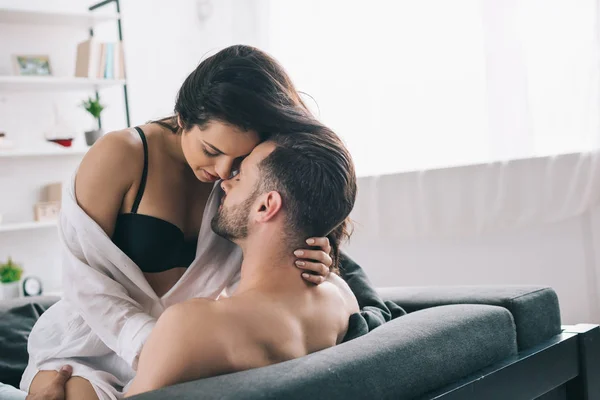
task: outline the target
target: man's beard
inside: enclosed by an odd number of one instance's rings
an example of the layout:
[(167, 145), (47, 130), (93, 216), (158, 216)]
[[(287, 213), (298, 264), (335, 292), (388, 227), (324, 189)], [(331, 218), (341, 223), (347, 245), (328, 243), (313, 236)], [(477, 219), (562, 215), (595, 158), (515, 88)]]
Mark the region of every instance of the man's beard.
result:
[(258, 191), (254, 191), (243, 203), (229, 208), (221, 207), (211, 221), (212, 230), (218, 235), (226, 239), (233, 241), (241, 239), (245, 239), (248, 235), (248, 219), (252, 205), (258, 196)]

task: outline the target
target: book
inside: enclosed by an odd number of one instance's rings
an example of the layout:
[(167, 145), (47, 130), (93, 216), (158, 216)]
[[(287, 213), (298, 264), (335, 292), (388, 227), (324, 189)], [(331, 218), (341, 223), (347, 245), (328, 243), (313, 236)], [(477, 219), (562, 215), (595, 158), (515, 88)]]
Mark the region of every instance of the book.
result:
[(98, 60), (101, 43), (100, 43), (92, 38), (78, 44), (77, 51), (75, 73), (76, 77), (94, 78), (98, 75), (97, 69), (99, 65), (99, 60)]
[(121, 41), (115, 42), (114, 59), (114, 73), (115, 79), (125, 79), (124, 57), (123, 44)]
[(76, 77), (111, 79), (125, 79), (125, 70), (123, 45), (121, 41), (107, 43), (99, 42), (92, 38), (78, 44), (77, 51), (75, 73)]
[(100, 53), (98, 67), (97, 78), (104, 78), (105, 76), (106, 62), (106, 43), (102, 43), (100, 47)]
[(109, 79), (114, 79), (114, 47), (115, 49), (114, 43), (106, 43), (106, 61), (104, 71), (104, 78)]

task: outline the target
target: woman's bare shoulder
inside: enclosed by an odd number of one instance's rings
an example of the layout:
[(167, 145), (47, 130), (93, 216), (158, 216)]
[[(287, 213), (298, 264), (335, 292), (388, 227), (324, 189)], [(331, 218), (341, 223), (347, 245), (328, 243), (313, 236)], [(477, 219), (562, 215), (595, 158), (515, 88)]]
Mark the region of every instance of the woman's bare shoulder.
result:
[(108, 133), (100, 138), (91, 148), (84, 157), (78, 169), (75, 181), (75, 190), (77, 201), (82, 209), (111, 236), (113, 232), (116, 219), (125, 196), (137, 177), (141, 175), (143, 168), (143, 146), (139, 137), (136, 138), (131, 130), (123, 130)]
[(100, 138), (90, 149), (89, 154), (102, 154), (105, 156), (123, 156), (127, 155), (132, 156), (132, 152), (143, 151), (143, 147), (141, 139), (138, 133), (131, 129), (124, 129), (107, 133)]
[(90, 149), (85, 156), (80, 166), (79, 171), (85, 173), (87, 169), (92, 169), (100, 173), (103, 171), (109, 174), (118, 172), (119, 176), (113, 176), (117, 181), (120, 175), (123, 178), (137, 176), (143, 167), (143, 165), (140, 161), (143, 156), (143, 146), (140, 137), (129, 129), (114, 131), (103, 135)]

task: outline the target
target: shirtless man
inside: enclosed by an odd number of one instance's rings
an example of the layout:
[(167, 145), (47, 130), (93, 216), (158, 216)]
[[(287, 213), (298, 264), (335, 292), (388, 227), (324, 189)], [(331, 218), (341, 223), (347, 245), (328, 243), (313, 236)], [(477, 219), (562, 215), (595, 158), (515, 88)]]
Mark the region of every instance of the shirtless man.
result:
[(140, 356), (137, 374), (128, 391), (129, 396), (182, 382), (264, 366), (303, 356), (341, 343), (346, 333), (350, 315), (359, 312), (357, 301), (350, 289), (334, 270), (326, 282), (316, 286), (299, 279), (293, 252), (304, 237), (328, 236), (335, 253), (339, 253), (339, 242), (345, 231), (345, 221), (354, 205), (356, 193), (356, 179), (353, 164), (348, 151), (336, 135), (327, 130), (321, 135), (298, 134), (279, 135), (255, 148), (243, 162), (238, 175), (222, 183), (225, 196), (212, 224), (214, 232), (240, 245), (243, 252), (243, 260), (240, 285), (231, 297), (218, 300), (195, 299), (172, 306), (161, 315)]

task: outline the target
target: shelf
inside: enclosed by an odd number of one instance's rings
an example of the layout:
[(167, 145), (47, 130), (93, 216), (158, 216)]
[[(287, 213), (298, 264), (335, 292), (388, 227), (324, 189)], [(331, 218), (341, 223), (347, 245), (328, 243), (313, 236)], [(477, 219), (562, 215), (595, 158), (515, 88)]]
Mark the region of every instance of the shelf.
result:
[(121, 17), (118, 13), (98, 13), (94, 12), (84, 13), (62, 13), (38, 11), (34, 11), (6, 8), (0, 8), (0, 23), (13, 24), (55, 25), (56, 26), (71, 26), (81, 28), (89, 28), (101, 22), (116, 21)]
[(43, 90), (92, 90), (123, 85), (127, 82), (125, 80), (103, 79), (97, 79), (70, 77), (44, 77), (22, 76), (0, 76), (0, 91), (20, 91)]
[(0, 223), (0, 233), (5, 232), (10, 232), (26, 230), (40, 229), (55, 228), (57, 225), (57, 221), (49, 221), (45, 222), (36, 222), (14, 223)]
[(57, 145), (56, 147), (40, 148), (19, 148), (4, 150), (0, 149), (0, 159), (5, 158), (30, 157), (60, 156), (80, 156), (85, 154), (89, 149), (88, 147), (82, 148), (78, 147), (72, 148), (62, 148)]

